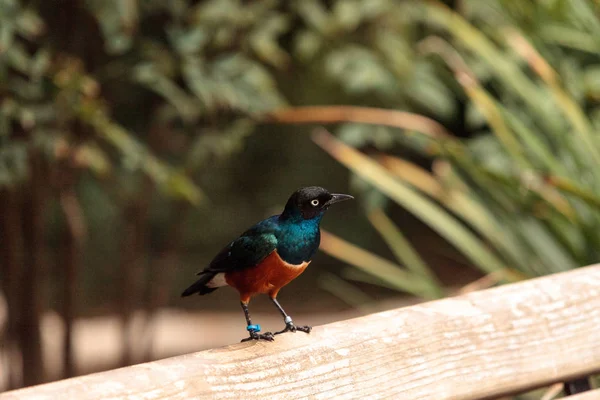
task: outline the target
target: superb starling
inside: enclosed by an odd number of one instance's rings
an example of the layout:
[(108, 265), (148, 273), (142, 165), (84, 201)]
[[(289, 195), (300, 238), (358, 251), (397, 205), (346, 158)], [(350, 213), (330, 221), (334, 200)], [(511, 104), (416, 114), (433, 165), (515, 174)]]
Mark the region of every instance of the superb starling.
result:
[(243, 340), (274, 340), (274, 334), (268, 332), (260, 334), (260, 326), (252, 324), (248, 307), (251, 297), (260, 293), (268, 294), (272, 301), (284, 318), (285, 328), (275, 334), (298, 330), (308, 333), (312, 330), (310, 326), (296, 326), (291, 318), (280, 305), (276, 298), (279, 290), (301, 274), (307, 267), (320, 244), (320, 222), (325, 212), (332, 204), (354, 198), (346, 194), (332, 194), (322, 187), (306, 187), (298, 190), (291, 195), (282, 213), (268, 218), (256, 224), (230, 243), (221, 251), (216, 256), (206, 268), (198, 273), (199, 279), (182, 293), (182, 297), (194, 294), (204, 295), (212, 292), (221, 286), (230, 285), (240, 293), (241, 305), (245, 315), (249, 337)]

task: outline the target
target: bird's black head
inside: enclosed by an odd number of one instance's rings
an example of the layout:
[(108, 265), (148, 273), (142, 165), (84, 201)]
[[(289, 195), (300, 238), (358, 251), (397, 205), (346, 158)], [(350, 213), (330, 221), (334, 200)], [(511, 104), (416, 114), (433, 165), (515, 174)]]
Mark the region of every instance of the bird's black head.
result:
[(300, 216), (304, 219), (312, 219), (321, 216), (332, 204), (354, 198), (346, 194), (333, 194), (321, 187), (313, 186), (299, 189), (291, 195), (285, 207), (282, 217), (287, 218)]

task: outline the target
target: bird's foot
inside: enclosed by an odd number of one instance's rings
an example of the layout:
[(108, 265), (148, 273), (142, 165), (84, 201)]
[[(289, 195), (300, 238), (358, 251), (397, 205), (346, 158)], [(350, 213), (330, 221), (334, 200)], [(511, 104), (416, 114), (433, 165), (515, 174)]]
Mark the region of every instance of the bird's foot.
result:
[(282, 330), (275, 333), (275, 335), (281, 334), (287, 332), (292, 332), (301, 331), (307, 333), (307, 334), (311, 332), (312, 328), (313, 327), (307, 326), (296, 326), (291, 319), (291, 318), (287, 317), (285, 321), (286, 323), (286, 327)]
[(252, 340), (259, 340), (274, 341), (274, 335), (270, 332), (266, 332), (262, 334), (258, 333), (259, 331), (260, 333), (260, 325), (249, 325), (248, 324), (247, 329), (249, 333), (249, 337), (241, 340), (241, 342), (244, 342)]
[(247, 338), (242, 339), (241, 342), (246, 342), (252, 340), (259, 340), (274, 341), (274, 335), (270, 332), (265, 332), (264, 334), (254, 333), (256, 332), (251, 332), (249, 337)]

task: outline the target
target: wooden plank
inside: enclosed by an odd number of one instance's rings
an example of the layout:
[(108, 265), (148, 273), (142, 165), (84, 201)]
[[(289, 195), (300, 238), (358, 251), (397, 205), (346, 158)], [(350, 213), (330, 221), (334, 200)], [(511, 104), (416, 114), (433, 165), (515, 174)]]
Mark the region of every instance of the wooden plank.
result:
[(593, 390), (578, 394), (565, 397), (561, 399), (568, 400), (596, 400), (600, 399), (600, 389), (595, 389), (597, 390)]
[[(315, 328), (311, 334), (293, 333), (278, 336), (275, 342), (250, 342), (57, 382), (3, 394), (0, 399), (106, 399), (110, 398), (213, 399), (327, 399), (376, 398), (453, 400), (490, 398), (600, 372), (600, 264), (547, 277), (335, 323)], [(203, 334), (200, 327), (194, 334)]]

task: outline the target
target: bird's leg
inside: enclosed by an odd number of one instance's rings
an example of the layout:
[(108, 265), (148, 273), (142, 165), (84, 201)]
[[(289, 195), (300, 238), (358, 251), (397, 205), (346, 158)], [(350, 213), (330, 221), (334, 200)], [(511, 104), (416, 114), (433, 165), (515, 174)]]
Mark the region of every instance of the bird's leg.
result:
[(275, 297), (271, 297), (272, 302), (273, 302), (283, 316), (286, 327), (282, 330), (275, 333), (275, 335), (287, 332), (289, 331), (294, 332), (298, 330), (309, 334), (312, 328), (309, 326), (298, 326), (294, 325), (292, 319), (285, 311), (281, 306)]
[(247, 303), (241, 300), (241, 305), (244, 312), (247, 325), (247, 329), (249, 333), (249, 337), (241, 340), (241, 342), (252, 340), (262, 340), (273, 341), (274, 339), (272, 332), (265, 332), (264, 334), (260, 334), (260, 325), (256, 324), (252, 324)]

